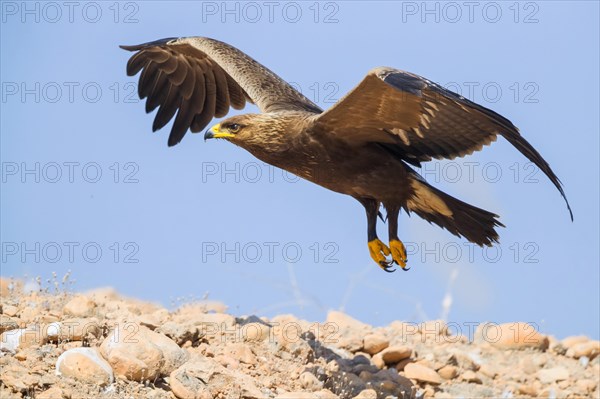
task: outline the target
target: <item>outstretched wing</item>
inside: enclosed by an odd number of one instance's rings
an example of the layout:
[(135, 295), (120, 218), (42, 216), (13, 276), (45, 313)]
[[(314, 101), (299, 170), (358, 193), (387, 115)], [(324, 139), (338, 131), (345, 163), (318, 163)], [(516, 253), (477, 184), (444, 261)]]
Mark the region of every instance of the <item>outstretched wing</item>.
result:
[(169, 147), (179, 143), (187, 131), (198, 132), (205, 128), (214, 117), (224, 117), (231, 107), (241, 110), (247, 102), (255, 103), (264, 113), (281, 110), (301, 110), (318, 113), (321, 109), (268, 69), (241, 51), (225, 43), (213, 39), (198, 37), (187, 38), (170, 38), (132, 46), (119, 46), (123, 49), (136, 52), (127, 62), (127, 74), (132, 77), (141, 71), (138, 87), (138, 92), (141, 99), (146, 98), (146, 112), (150, 112), (159, 107), (153, 123), (153, 132), (163, 127), (176, 115), (168, 141)]
[(327, 132), (351, 144), (359, 145), (371, 142), (378, 143), (408, 162), (415, 165), (433, 159), (452, 159), (470, 154), (495, 141), (498, 135), (502, 136), (545, 173), (564, 198), (572, 218), (572, 213), (560, 181), (548, 164), (534, 147), (521, 136), (517, 128), (507, 119), (496, 113), (438, 85), (418, 75), (386, 67), (379, 67), (370, 71), (362, 82), (332, 107), (316, 119), (317, 131)]

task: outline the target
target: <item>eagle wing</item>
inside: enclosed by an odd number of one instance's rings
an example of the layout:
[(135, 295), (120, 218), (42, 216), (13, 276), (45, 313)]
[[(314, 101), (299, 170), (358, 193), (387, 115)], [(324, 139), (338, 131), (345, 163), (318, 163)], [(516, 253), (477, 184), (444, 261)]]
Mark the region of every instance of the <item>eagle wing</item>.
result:
[(316, 132), (325, 132), (350, 144), (359, 145), (376, 142), (405, 161), (418, 166), (421, 162), (435, 159), (452, 159), (470, 154), (488, 145), (501, 135), (547, 175), (566, 201), (572, 220), (573, 216), (560, 181), (548, 164), (534, 147), (522, 137), (517, 128), (507, 119), (493, 111), (477, 104), (418, 75), (387, 67), (372, 69), (359, 84), (331, 108), (316, 118)]
[(146, 112), (148, 113), (159, 107), (153, 123), (153, 131), (161, 129), (175, 116), (168, 142), (169, 147), (179, 143), (189, 128), (193, 132), (198, 132), (204, 129), (214, 117), (223, 117), (228, 113), (230, 108), (242, 109), (247, 102), (255, 103), (263, 113), (285, 110), (299, 110), (318, 113), (322, 110), (274, 73), (241, 51), (225, 43), (212, 39), (200, 37), (185, 37), (183, 38), (169, 38), (133, 46), (119, 46), (123, 49), (136, 52), (127, 62), (127, 75), (133, 76), (142, 71), (139, 79), (138, 92), (141, 99), (146, 98)]

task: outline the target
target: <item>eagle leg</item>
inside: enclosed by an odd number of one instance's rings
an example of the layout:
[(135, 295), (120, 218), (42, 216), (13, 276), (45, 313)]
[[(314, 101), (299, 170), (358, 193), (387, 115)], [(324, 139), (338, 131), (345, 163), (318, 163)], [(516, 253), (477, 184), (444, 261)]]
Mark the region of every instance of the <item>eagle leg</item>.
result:
[(393, 262), (400, 266), (405, 271), (410, 270), (406, 266), (407, 260), (406, 249), (404, 245), (397, 235), (398, 225), (398, 219), (400, 207), (393, 205), (385, 205), (389, 222), (388, 229), (389, 227), (389, 246)]
[(378, 265), (381, 269), (387, 272), (393, 272), (392, 265), (394, 261), (388, 261), (386, 257), (391, 254), (390, 250), (377, 236), (376, 228), (377, 218), (380, 215), (379, 208), (380, 203), (376, 200), (365, 198), (357, 198), (358, 201), (365, 207), (368, 225), (368, 246), (370, 255), (372, 258)]

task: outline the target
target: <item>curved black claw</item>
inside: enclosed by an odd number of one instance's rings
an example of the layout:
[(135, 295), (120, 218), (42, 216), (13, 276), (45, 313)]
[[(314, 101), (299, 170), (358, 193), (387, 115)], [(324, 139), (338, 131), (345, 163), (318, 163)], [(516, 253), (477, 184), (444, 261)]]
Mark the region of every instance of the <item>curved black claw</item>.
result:
[(381, 269), (389, 273), (395, 272), (396, 270), (393, 266), (394, 262), (393, 261), (391, 262), (380, 262), (379, 264)]
[(410, 270), (410, 267), (402, 266), (396, 261), (395, 260), (392, 262), (389, 263), (393, 263), (400, 266), (400, 267), (403, 271), (407, 271)]

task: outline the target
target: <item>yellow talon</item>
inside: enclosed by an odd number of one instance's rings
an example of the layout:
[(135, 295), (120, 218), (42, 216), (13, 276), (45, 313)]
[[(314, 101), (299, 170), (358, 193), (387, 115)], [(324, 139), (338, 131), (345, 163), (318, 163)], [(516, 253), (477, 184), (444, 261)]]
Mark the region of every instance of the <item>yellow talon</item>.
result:
[(373, 240), (368, 242), (369, 251), (372, 258), (379, 266), (381, 268), (386, 271), (391, 271), (389, 269), (391, 262), (388, 261), (386, 257), (391, 254), (390, 250), (383, 242), (378, 239)]
[(406, 265), (407, 260), (406, 249), (403, 243), (399, 240), (394, 239), (390, 241), (390, 249), (393, 261), (401, 267), (402, 269), (407, 270)]

